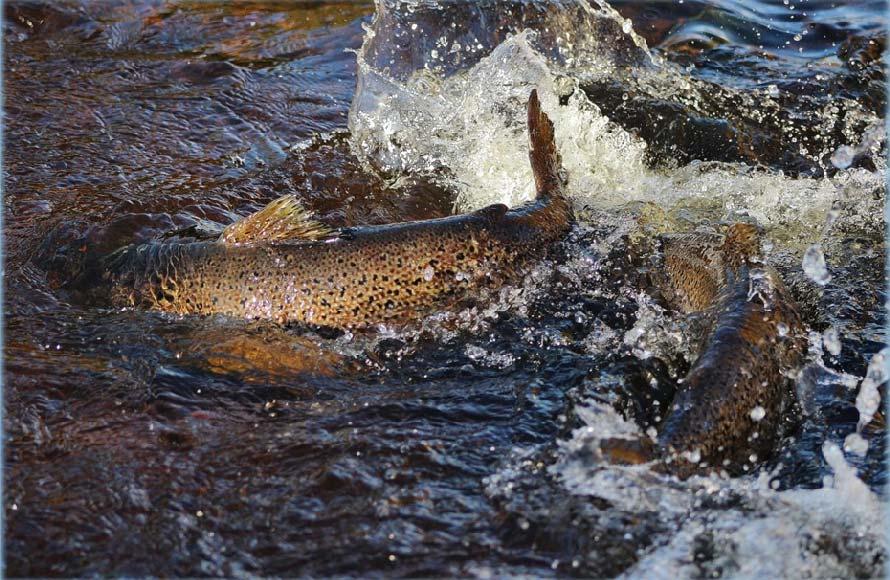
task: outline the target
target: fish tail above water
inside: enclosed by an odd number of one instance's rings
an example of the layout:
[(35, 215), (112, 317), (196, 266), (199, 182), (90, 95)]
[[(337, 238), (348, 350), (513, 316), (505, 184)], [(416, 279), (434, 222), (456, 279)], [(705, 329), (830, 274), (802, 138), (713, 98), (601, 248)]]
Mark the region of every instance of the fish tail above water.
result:
[(529, 158), (534, 177), (536, 189), (536, 199), (510, 211), (513, 225), (519, 229), (525, 226), (531, 226), (540, 242), (551, 243), (562, 237), (575, 219), (571, 203), (566, 196), (567, 179), (556, 143), (554, 126), (547, 114), (543, 112), (536, 89), (530, 95), (527, 107), (527, 122), (529, 137)]
[(529, 156), (535, 180), (537, 196), (542, 197), (562, 195), (565, 185), (561, 157), (555, 143), (554, 125), (547, 115), (542, 111), (537, 90), (533, 90), (529, 98), (527, 110), (527, 120), (530, 144)]

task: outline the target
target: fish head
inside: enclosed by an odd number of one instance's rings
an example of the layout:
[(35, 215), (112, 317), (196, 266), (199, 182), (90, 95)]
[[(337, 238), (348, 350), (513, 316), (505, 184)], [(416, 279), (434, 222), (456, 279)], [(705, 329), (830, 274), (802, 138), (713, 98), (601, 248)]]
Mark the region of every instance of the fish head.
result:
[(88, 280), (102, 278), (99, 274), (101, 256), (105, 253), (105, 245), (101, 240), (101, 235), (95, 228), (76, 222), (67, 222), (56, 226), (50, 230), (31, 261), (46, 273), (47, 282), (51, 290), (72, 294), (81, 294), (88, 288), (95, 287), (94, 283), (87, 284)]

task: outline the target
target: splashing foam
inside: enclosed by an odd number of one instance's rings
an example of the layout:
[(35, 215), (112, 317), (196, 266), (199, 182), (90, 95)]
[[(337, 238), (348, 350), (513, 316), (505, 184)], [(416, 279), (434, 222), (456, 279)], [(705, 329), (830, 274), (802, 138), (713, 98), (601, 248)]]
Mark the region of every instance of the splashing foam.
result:
[[(378, 33), (396, 17), (378, 0), (378, 14), (358, 56), (358, 88), (349, 117), (353, 150), (372, 170), (395, 174), (410, 173), (431, 175), (456, 191), (456, 210), (467, 211), (497, 202), (514, 206), (534, 197), (525, 123), (525, 103), (532, 88), (537, 88), (543, 105), (556, 126), (557, 142), (569, 179), (568, 193), (578, 209), (593, 208), (592, 214), (618, 216), (629, 202), (651, 202), (667, 210), (682, 209), (695, 220), (712, 222), (747, 214), (763, 224), (771, 238), (802, 254), (823, 235), (826, 214), (840, 206), (848, 216), (847, 232), (863, 216), (876, 215), (883, 186), (883, 172), (843, 168), (831, 179), (797, 178), (737, 164), (695, 162), (685, 166), (653, 168), (646, 164), (646, 143), (609, 120), (579, 88), (579, 77), (625, 75), (629, 64), (659, 96), (687, 104), (701, 98), (690, 78), (652, 55), (626, 22), (605, 4), (595, 10), (582, 1), (558, 4), (582, 7), (589, 20), (560, 21), (560, 26), (539, 26), (535, 32), (521, 26), (503, 33), (488, 47), (477, 31), (449, 32), (449, 25), (426, 36), (433, 46), (411, 48), (407, 55), (416, 59), (404, 69), (405, 55), (393, 56), (393, 45), (418, 38), (430, 23), (415, 15), (382, 33), (393, 40), (382, 48)], [(845, 461), (837, 445), (827, 445), (822, 452), (834, 475), (822, 489), (776, 491), (770, 473), (730, 480), (715, 476), (693, 477), (683, 483), (654, 473), (645, 466), (616, 466), (597, 460), (600, 439), (608, 436), (644, 438), (638, 427), (623, 420), (611, 407), (593, 401), (575, 410), (584, 425), (560, 445), (559, 458), (549, 471), (573, 493), (601, 497), (627, 513), (657, 512), (675, 533), (645, 553), (627, 577), (665, 578), (703, 575), (695, 562), (696, 546), (707, 536), (716, 553), (711, 563), (724, 573), (742, 577), (803, 576), (846, 576), (853, 570), (873, 570), (886, 551), (879, 501)], [(874, 381), (864, 381), (857, 404), (864, 421), (876, 410)], [(505, 485), (511, 466), (489, 480), (492, 495)], [(636, 347), (648, 328), (641, 325), (623, 338)], [(399, 25), (415, 30), (412, 17), (425, 29), (402, 39)], [(825, 339), (829, 352), (840, 351), (833, 336)], [(622, 339), (610, 334), (601, 340), (610, 345)], [(419, 13), (429, 5), (407, 1)], [(666, 320), (652, 312), (653, 328)], [(704, 507), (704, 499), (729, 507)], [(864, 219), (862, 228), (872, 228), (874, 219)], [(600, 38), (603, 29), (618, 36)], [(553, 31), (567, 32), (554, 40)], [(818, 336), (819, 354), (824, 337)]]
[[(702, 576), (701, 566), (721, 569), (725, 577), (845, 577), (853, 570), (872, 571), (886, 549), (883, 520), (883, 507), (878, 497), (857, 477), (855, 469), (848, 465), (837, 445), (826, 442), (822, 452), (834, 475), (826, 478), (823, 489), (777, 491), (771, 474), (733, 479), (697, 476), (683, 482), (653, 473), (644, 466), (617, 466), (589, 459), (599, 457), (599, 440), (611, 437), (641, 437), (638, 427), (623, 420), (611, 407), (596, 402), (580, 409), (579, 418), (585, 423), (561, 444), (560, 460), (549, 470), (573, 493), (605, 499), (624, 512), (635, 513), (657, 512), (664, 525), (675, 530), (666, 543), (655, 543), (622, 578), (669, 578)], [(695, 557), (704, 543), (710, 546), (708, 560), (704, 564)]]
[[(370, 166), (384, 172), (432, 174), (457, 192), (456, 209), (463, 212), (499, 202), (514, 206), (534, 197), (525, 124), (525, 103), (532, 88), (537, 88), (543, 105), (556, 126), (557, 141), (569, 179), (568, 193), (578, 208), (617, 209), (631, 201), (656, 203), (664, 207), (694, 207), (698, 213), (719, 218), (748, 214), (784, 240), (813, 238), (834, 201), (881, 189), (882, 176), (861, 169), (842, 171), (834, 179), (794, 178), (737, 164), (694, 163), (678, 168), (650, 168), (645, 161), (646, 143), (610, 121), (578, 87), (578, 70), (601, 77), (618, 68), (613, 55), (586, 47), (577, 54), (563, 44), (560, 58), (544, 58), (541, 33), (525, 29), (500, 43), (470, 68), (446, 73), (434, 60), (395, 77), (372, 66), (366, 59), (367, 45), (358, 55), (359, 85), (350, 115), (353, 148)], [(675, 85), (674, 98), (682, 100), (681, 89), (693, 87), (673, 67), (648, 65), (639, 69), (659, 80), (659, 93)], [(629, 37), (615, 40), (647, 55), (651, 54)], [(600, 19), (619, 17), (590, 10)], [(365, 44), (376, 37), (371, 29)], [(626, 21), (617, 28), (627, 29)]]

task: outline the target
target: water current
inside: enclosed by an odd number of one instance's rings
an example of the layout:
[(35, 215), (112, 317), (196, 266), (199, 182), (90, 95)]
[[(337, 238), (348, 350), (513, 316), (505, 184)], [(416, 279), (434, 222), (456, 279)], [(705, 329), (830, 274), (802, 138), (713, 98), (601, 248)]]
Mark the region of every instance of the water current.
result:
[[(884, 3), (776, 0), (483, 2), (394, 0), (369, 2), (7, 1), (4, 8), (5, 462), (6, 573), (15, 576), (155, 575), (180, 576), (299, 575), (681, 577), (874, 577), (884, 575), (886, 341), (884, 223), (885, 177)], [(500, 202), (513, 206), (534, 196), (523, 107), (533, 87), (553, 120), (578, 221), (568, 238), (521, 279), (468, 305), (431, 313), (416, 324), (356, 332), (280, 327), (270, 323), (100, 307), (70, 300), (55, 267), (61, 249), (85, 238), (91, 251), (215, 230), (289, 192), (331, 227), (435, 218)], [(633, 250), (660, 233), (711, 231), (741, 219), (763, 227), (768, 257), (799, 304), (809, 331), (809, 348), (795, 383), (799, 403), (774, 454), (752, 459), (743, 476), (701, 475), (683, 481), (642, 466), (615, 465), (599, 453), (603, 437), (649, 437), (694, 357), (691, 325), (649, 292), (646, 261)]]

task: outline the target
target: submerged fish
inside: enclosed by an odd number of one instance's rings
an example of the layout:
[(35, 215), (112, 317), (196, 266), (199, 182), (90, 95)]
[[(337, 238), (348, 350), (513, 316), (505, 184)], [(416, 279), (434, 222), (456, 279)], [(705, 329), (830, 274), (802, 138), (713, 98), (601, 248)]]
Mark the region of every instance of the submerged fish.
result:
[(682, 477), (713, 469), (735, 474), (741, 473), (772, 452), (795, 400), (792, 380), (805, 350), (803, 326), (798, 310), (776, 271), (766, 265), (761, 256), (759, 233), (751, 224), (733, 224), (724, 237), (697, 234), (665, 236), (663, 240), (663, 258), (658, 285), (673, 306), (695, 317), (701, 348), (691, 370), (683, 380), (661, 425), (654, 446), (642, 441), (607, 439), (600, 444), (604, 453), (615, 461), (636, 463), (658, 458), (663, 468)]
[(228, 227), (218, 241), (182, 243), (151, 243), (129, 246), (97, 261), (72, 285), (109, 298), (114, 305), (145, 307), (182, 314), (221, 313), (240, 317), (332, 327), (365, 327), (384, 322), (409, 320), (460, 296), (473, 288), (502, 281), (526, 265), (567, 233), (573, 221), (571, 206), (564, 196), (560, 157), (555, 146), (553, 127), (533, 90), (528, 102), (529, 155), (536, 182), (537, 198), (512, 210), (498, 203), (475, 212), (440, 219), (331, 231), (308, 217), (291, 198), (281, 198), (263, 210)]

